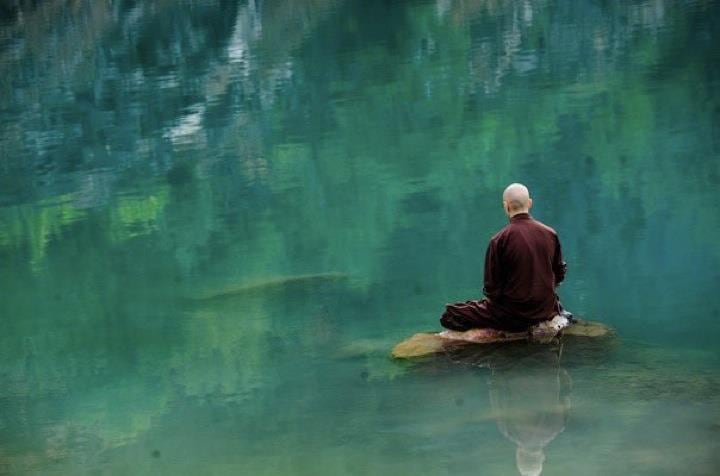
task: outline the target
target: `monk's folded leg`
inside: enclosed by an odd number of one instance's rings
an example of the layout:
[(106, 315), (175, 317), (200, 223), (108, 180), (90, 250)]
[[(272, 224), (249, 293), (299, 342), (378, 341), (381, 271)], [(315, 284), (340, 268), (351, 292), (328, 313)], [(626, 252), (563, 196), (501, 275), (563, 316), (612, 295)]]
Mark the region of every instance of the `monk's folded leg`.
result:
[(472, 301), (460, 302), (446, 305), (446, 309), (440, 320), (441, 325), (447, 329), (464, 332), (470, 329), (483, 328), (489, 328), (498, 329), (498, 322), (492, 315), (489, 310), (487, 301), (483, 299), (479, 301)]

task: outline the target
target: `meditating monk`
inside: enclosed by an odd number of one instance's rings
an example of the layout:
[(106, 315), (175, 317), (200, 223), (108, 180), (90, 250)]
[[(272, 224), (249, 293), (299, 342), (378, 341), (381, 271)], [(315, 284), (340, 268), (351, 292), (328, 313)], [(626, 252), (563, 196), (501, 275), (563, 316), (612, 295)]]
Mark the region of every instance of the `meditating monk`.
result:
[(484, 273), (484, 294), (486, 299), (448, 304), (440, 321), (443, 327), (457, 331), (464, 331), (477, 328), (488, 328), (512, 332), (521, 332), (542, 321), (551, 319), (563, 311), (555, 291), (556, 286), (564, 280), (566, 265), (562, 258), (561, 247), (556, 231), (533, 218), (528, 213), (533, 204), (526, 186), (515, 182), (506, 188), (503, 194), (503, 207), (511, 222), (492, 238), (486, 251)]

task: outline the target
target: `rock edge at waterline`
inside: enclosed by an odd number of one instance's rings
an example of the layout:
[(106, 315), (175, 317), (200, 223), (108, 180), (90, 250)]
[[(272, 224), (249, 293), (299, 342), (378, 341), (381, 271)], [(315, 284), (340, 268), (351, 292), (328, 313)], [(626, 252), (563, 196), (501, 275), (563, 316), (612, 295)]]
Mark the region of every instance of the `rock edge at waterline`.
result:
[[(438, 333), (418, 333), (399, 343), (392, 350), (391, 356), (398, 359), (407, 359), (421, 357), (437, 353), (443, 352), (447, 346), (495, 344), (499, 343), (530, 340), (532, 334), (527, 332), (517, 333), (512, 333), (482, 329), (472, 329), (465, 332), (446, 331)], [(556, 338), (601, 338), (611, 336), (614, 332), (610, 327), (598, 322), (577, 320), (558, 334)]]

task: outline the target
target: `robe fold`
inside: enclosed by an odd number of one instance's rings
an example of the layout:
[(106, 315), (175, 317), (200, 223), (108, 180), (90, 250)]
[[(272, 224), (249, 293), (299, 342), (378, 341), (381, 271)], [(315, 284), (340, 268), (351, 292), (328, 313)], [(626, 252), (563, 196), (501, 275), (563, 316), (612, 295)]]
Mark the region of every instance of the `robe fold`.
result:
[(451, 330), (463, 331), (473, 328), (491, 328), (515, 332), (523, 331), (544, 320), (550, 319), (562, 309), (555, 291), (556, 286), (563, 281), (567, 264), (563, 261), (560, 243), (556, 231), (534, 219), (526, 212), (511, 217), (510, 223), (491, 239), (487, 249), (485, 259), (483, 292), (487, 298), (480, 300), (473, 300), (446, 305), (446, 310), (441, 319), (442, 326)]

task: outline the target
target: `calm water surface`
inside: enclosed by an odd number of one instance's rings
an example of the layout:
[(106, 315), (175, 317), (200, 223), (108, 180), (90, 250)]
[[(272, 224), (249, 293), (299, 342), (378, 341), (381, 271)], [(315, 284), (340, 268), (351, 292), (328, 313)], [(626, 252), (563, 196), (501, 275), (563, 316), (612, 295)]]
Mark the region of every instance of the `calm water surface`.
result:
[[(720, 3), (708, 0), (555, 1), (129, 0), (6, 2), (0, 10), (0, 474), (217, 475), (465, 474), (708, 475), (720, 472), (720, 222)], [(570, 269), (560, 297), (574, 313), (615, 326), (616, 340), (567, 344), (562, 348), (517, 346), (400, 364), (387, 357), (392, 344), (417, 331), (434, 329), (445, 302), (479, 297), (487, 239), (505, 223), (498, 197), (511, 181), (527, 182), (535, 196), (535, 216), (558, 229)]]

